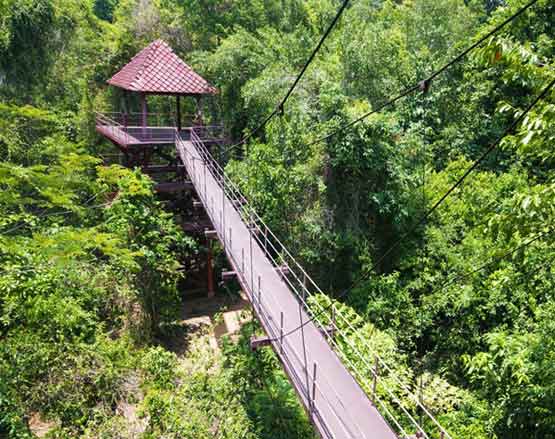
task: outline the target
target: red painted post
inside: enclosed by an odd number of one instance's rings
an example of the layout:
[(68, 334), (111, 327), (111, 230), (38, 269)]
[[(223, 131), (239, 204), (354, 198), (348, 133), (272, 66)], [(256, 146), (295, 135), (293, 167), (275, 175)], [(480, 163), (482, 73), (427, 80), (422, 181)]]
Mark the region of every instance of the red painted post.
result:
[(146, 94), (142, 93), (140, 94), (141, 98), (142, 118), (142, 131), (143, 137), (146, 137), (147, 117), (147, 101)]

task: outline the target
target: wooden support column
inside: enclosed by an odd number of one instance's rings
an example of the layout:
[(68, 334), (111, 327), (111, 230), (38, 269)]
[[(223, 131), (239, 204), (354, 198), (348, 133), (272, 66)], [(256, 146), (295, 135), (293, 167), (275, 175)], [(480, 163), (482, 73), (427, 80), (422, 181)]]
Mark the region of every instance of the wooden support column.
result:
[(129, 104), (129, 100), (128, 91), (124, 89), (123, 96), (123, 121), (124, 131), (127, 132), (128, 124)]
[(178, 95), (176, 95), (176, 122), (178, 131), (181, 131), (182, 126), (181, 121), (181, 113), (180, 96)]
[(196, 102), (196, 113), (195, 118), (194, 125), (198, 126), (202, 126), (204, 125), (203, 120), (202, 108), (201, 103), (201, 96), (195, 96)]
[(147, 98), (145, 93), (141, 93), (141, 102), (142, 122), (142, 128), (143, 136), (146, 136), (147, 118)]
[(123, 161), (122, 165), (125, 167), (129, 167), (130, 160), (129, 155), (127, 151), (123, 151)]
[(213, 261), (212, 239), (207, 239), (207, 269), (208, 291), (208, 297), (211, 298), (215, 296), (214, 284), (213, 265), (212, 267)]

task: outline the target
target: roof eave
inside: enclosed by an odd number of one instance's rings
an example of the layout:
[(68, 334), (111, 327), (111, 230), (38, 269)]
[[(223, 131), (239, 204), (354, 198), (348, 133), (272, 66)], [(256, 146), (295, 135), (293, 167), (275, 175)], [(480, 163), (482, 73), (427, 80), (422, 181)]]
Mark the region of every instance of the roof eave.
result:
[(209, 91), (196, 93), (182, 92), (165, 91), (151, 90), (139, 90), (135, 88), (127, 86), (108, 80), (107, 84), (124, 90), (139, 93), (154, 95), (162, 95), (185, 96), (190, 96), (192, 97), (210, 95), (215, 95), (219, 94), (219, 90), (215, 88)]

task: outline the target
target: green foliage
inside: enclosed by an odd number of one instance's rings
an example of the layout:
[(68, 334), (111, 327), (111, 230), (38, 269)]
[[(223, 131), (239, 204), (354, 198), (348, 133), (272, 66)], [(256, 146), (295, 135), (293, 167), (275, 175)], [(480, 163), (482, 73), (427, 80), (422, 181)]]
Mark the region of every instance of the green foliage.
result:
[(111, 21), (113, 18), (113, 13), (115, 8), (118, 4), (120, 0), (94, 0), (94, 12), (96, 16), (104, 20)]
[(235, 393), (245, 408), (247, 413), (257, 427), (257, 437), (266, 439), (275, 438), (314, 438), (315, 434), (298, 400), (295, 392), (290, 385), (286, 376), (282, 370), (275, 354), (269, 348), (254, 352), (250, 349), (248, 341), (255, 328), (252, 323), (242, 327), (239, 342), (235, 343), (230, 340), (225, 340), (223, 345), (224, 361), (223, 365), (228, 374), (229, 381), (233, 383)]
[(133, 253), (135, 266), (130, 268), (134, 274), (137, 297), (149, 322), (148, 329), (151, 335), (157, 335), (164, 323), (169, 323), (175, 315), (179, 301), (177, 286), (180, 277), (178, 257), (183, 256), (193, 247), (192, 239), (185, 237), (173, 222), (172, 215), (163, 211), (153, 195), (151, 180), (138, 171), (132, 172), (117, 166), (99, 169), (100, 182), (105, 191), (115, 193), (114, 199), (106, 210), (104, 226), (107, 231), (123, 238), (127, 249)]
[[(101, 420), (113, 417), (119, 401), (130, 399), (127, 382), (140, 355), (134, 343), (162, 332), (161, 325), (170, 320), (178, 302), (177, 286), (179, 261), (192, 247), (192, 241), (183, 236), (168, 213), (163, 212), (151, 189), (152, 182), (139, 173), (120, 168), (96, 168), (100, 160), (86, 153), (86, 145), (73, 143), (64, 129), (65, 120), (57, 115), (34, 108), (2, 104), (2, 136), (7, 153), (0, 165), (0, 210), (2, 214), (0, 244), (0, 377), (2, 395), (0, 399), (0, 435), (8, 434), (12, 437), (31, 437), (29, 426), (36, 416), (53, 423), (53, 434), (63, 437), (78, 437), (89, 431), (110, 430)], [(162, 387), (170, 381), (160, 368), (170, 365), (168, 353), (151, 370)]]
[(177, 361), (175, 355), (160, 347), (156, 347), (147, 351), (141, 359), (146, 376), (146, 380), (154, 387), (164, 390), (171, 390), (175, 387), (174, 378)]
[[(449, 199), (409, 237), (404, 235), (523, 110), (553, 77), (555, 9), (551, 0), (541, 0), (465, 60), (435, 79), (426, 95), (401, 99), (396, 105), (323, 142), (314, 140), (371, 110), (443, 64), (527, 2), (418, 0), (408, 2), (352, 2), (284, 108), (284, 114), (262, 129), (243, 151), (233, 152), (227, 168), (265, 220), (330, 295), (342, 294), (362, 274), (370, 274), (339, 304), (357, 329), (348, 336), (361, 350), (360, 336), (385, 357), (408, 386), (423, 381), (425, 402), (453, 434), (460, 439), (554, 437), (553, 339), (553, 226), (555, 110), (552, 90)], [(238, 342), (225, 341), (221, 356), (197, 347), (183, 358), (147, 344), (162, 337), (173, 323), (180, 300), (177, 287), (182, 258), (195, 249), (152, 194), (152, 181), (137, 171), (100, 167), (97, 155), (111, 149), (94, 134), (93, 109), (120, 108), (121, 94), (104, 87), (104, 81), (154, 38), (163, 38), (188, 62), (219, 87), (220, 97), (209, 104), (212, 119), (222, 118), (235, 141), (258, 125), (282, 97), (337, 10), (338, 1), (254, 0), (245, 2), (152, 0), (0, 0), (0, 435), (30, 438), (29, 421), (36, 413), (55, 424), (52, 437), (311, 437), (313, 433), (273, 354), (247, 350), (247, 326)], [(116, 407), (122, 403), (140, 407), (136, 426)], [(153, 98), (151, 111), (168, 111), (167, 101)], [(345, 354), (354, 362), (349, 345), (342, 345)], [(410, 403), (398, 387), (395, 395)], [(383, 256), (401, 238), (401, 244)]]
[[(441, 418), (460, 437), (523, 437), (540, 431), (546, 438), (555, 434), (547, 417), (540, 419), (540, 408), (550, 405), (550, 399), (534, 400), (508, 390), (510, 380), (496, 392), (482, 389), (483, 382), (473, 378), (463, 358), (480, 358), (482, 352), (497, 373), (519, 348), (496, 349), (497, 343), (518, 338), (535, 324), (539, 310), (552, 303), (552, 253), (553, 199), (553, 94), (552, 90), (453, 195), (409, 237), (404, 235), (421, 217), (523, 110), (553, 78), (553, 5), (542, 0), (466, 59), (435, 80), (426, 96), (405, 98), (394, 107), (318, 144), (303, 146), (371, 110), (447, 61), (527, 3), (519, 0), (508, 5), (487, 4), (419, 0), (412, 2), (355, 3), (349, 8), (287, 103), (284, 115), (272, 121), (227, 168), (271, 227), (317, 279), (319, 284), (340, 295), (362, 274), (370, 272), (367, 280), (359, 284), (346, 298), (364, 320), (395, 333), (399, 348), (407, 355), (406, 368), (423, 368), (429, 378), (440, 372), (451, 384), (465, 389), (441, 409)], [(269, 113), (287, 90), (293, 76), (313, 45), (306, 46), (301, 37), (312, 33), (309, 5), (306, 22), (276, 39), (271, 28), (255, 32), (243, 27), (224, 39), (208, 60), (209, 71), (223, 84), (225, 112), (233, 130), (250, 131)], [(431, 385), (451, 394), (450, 387), (430, 379)], [(543, 378), (536, 375), (527, 385), (543, 387)], [(400, 245), (389, 253), (388, 248), (401, 239)]]

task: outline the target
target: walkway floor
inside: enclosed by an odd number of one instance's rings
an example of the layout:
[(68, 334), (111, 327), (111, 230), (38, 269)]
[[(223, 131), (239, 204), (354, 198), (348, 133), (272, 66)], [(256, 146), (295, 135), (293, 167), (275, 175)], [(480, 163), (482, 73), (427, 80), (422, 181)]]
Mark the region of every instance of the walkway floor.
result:
[[(227, 256), (235, 271), (240, 274), (239, 279), (266, 333), (273, 338), (272, 345), (282, 363), (285, 370), (322, 438), (347, 439), (395, 439), (396, 435), (331, 348), (318, 328), (310, 320), (294, 295), (251, 234), (234, 205), (225, 195), (219, 183), (202, 160), (196, 146), (187, 140), (178, 143), (178, 151), (224, 247)], [(281, 314), (284, 314), (283, 332), (287, 333), (305, 323), (303, 328), (288, 336), (280, 343)], [(316, 366), (316, 381), (313, 373)]]

